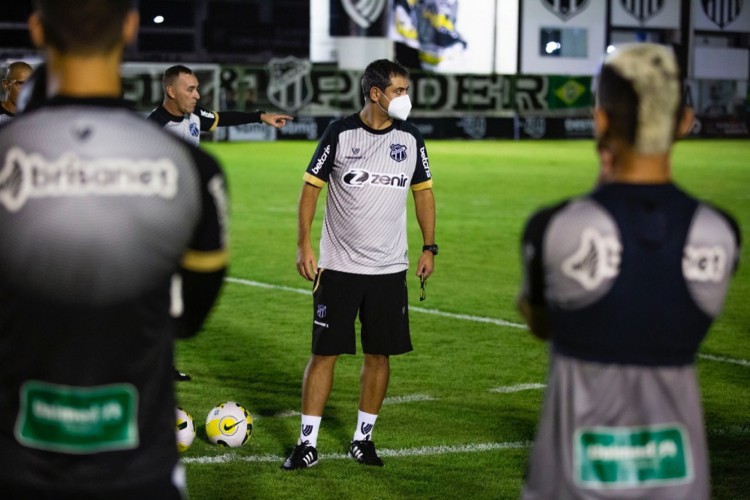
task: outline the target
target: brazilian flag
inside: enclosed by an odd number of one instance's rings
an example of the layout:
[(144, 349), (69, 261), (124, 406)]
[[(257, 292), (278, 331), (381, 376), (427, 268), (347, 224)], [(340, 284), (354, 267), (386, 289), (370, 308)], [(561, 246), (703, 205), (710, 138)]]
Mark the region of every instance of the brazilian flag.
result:
[(591, 87), (592, 83), (592, 77), (552, 76), (548, 76), (548, 94), (547, 98), (549, 109), (582, 108), (590, 108), (594, 103)]

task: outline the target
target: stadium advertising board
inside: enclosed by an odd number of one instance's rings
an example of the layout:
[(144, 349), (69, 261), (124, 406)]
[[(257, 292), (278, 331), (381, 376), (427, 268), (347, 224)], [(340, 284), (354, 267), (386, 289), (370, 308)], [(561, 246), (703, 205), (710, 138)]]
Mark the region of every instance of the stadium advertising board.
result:
[[(411, 119), (427, 138), (587, 138), (593, 135), (590, 111), (593, 101), (591, 77), (559, 75), (497, 75), (447, 74), (413, 71), (410, 94), (414, 105)], [(361, 72), (352, 70), (342, 71), (331, 65), (313, 65), (308, 60), (285, 58), (271, 61), (267, 66), (225, 65), (195, 65), (194, 70), (200, 79), (201, 104), (208, 109), (252, 111), (258, 108), (291, 113), (297, 118), (280, 130), (257, 124), (218, 129), (213, 138), (233, 140), (318, 139), (331, 119), (355, 112), (362, 107), (360, 80)], [(718, 95), (738, 96), (739, 89), (725, 83), (704, 81), (691, 86), (691, 103), (699, 113), (700, 124), (694, 131), (695, 135), (718, 136), (748, 136), (747, 102), (732, 100), (726, 116), (706, 112), (710, 103)], [(146, 114), (160, 104), (162, 99), (161, 76), (166, 66), (127, 62), (123, 69), (125, 98), (133, 102), (136, 108)]]

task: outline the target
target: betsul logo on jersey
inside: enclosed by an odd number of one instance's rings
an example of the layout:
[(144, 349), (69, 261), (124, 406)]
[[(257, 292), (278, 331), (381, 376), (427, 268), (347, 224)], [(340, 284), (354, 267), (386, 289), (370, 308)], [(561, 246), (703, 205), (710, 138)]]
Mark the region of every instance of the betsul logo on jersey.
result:
[(390, 175), (381, 173), (370, 172), (362, 169), (351, 169), (343, 175), (343, 182), (350, 186), (359, 188), (365, 185), (369, 185), (377, 187), (389, 187), (403, 189), (408, 185), (409, 177), (403, 174)]

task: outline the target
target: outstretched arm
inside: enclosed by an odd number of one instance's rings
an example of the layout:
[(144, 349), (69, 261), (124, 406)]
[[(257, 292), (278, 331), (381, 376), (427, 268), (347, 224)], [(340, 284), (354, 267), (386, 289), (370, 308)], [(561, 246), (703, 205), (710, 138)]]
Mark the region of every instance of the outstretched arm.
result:
[(293, 120), (293, 116), (281, 114), (266, 113), (262, 111), (249, 112), (235, 111), (221, 111), (214, 114), (218, 115), (218, 121), (216, 125), (221, 127), (228, 126), (242, 125), (252, 123), (263, 123), (278, 128), (285, 126), (288, 120)]

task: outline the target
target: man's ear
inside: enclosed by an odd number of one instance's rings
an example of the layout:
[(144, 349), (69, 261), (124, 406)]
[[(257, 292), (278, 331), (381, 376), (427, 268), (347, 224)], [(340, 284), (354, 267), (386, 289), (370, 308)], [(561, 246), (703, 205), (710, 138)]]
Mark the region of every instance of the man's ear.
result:
[(371, 87), (369, 92), (369, 96), (372, 102), (377, 102), (378, 100), (378, 94), (381, 90), (374, 86), (372, 87)]
[(686, 106), (683, 111), (682, 115), (680, 119), (677, 131), (677, 138), (682, 138), (688, 135), (692, 129), (695, 117), (695, 113), (693, 107)]
[(138, 33), (139, 21), (139, 14), (137, 10), (132, 10), (127, 13), (123, 26), (122, 33), (123, 41), (126, 46), (134, 42), (136, 38)]
[(175, 99), (176, 97), (175, 87), (172, 85), (167, 85), (165, 88), (165, 92), (167, 96), (171, 99)]
[(45, 42), (44, 37), (44, 32), (41, 19), (39, 13), (35, 11), (29, 16), (28, 23), (28, 27), (31, 40), (35, 47), (39, 48), (43, 47)]
[(594, 127), (595, 133), (595, 137), (601, 137), (605, 135), (608, 130), (609, 126), (609, 118), (607, 114), (603, 108), (599, 107), (595, 107), (593, 111)]

